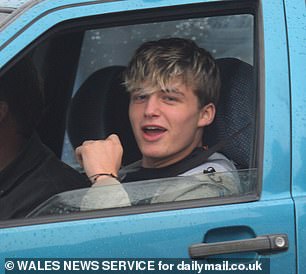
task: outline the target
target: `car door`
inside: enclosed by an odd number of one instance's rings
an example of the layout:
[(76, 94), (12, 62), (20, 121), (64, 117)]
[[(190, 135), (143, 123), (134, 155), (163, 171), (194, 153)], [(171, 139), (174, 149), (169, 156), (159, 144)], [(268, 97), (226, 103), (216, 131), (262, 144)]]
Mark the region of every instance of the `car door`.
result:
[[(291, 195), (291, 154), (290, 95), (288, 53), (283, 1), (201, 1), (197, 0), (155, 1), (82, 1), (70, 0), (65, 2), (52, 0), (40, 2), (28, 8), (2, 30), (3, 39), (0, 46), (1, 51), (0, 64), (4, 68), (34, 48), (36, 40), (44, 41), (44, 34), (63, 23), (63, 31), (75, 30), (92, 21), (99, 20), (99, 15), (103, 16), (103, 24), (114, 26), (140, 24), (146, 21), (148, 17), (157, 22), (162, 21), (169, 14), (178, 20), (185, 20), (192, 17), (199, 10), (212, 16), (240, 14), (248, 13), (254, 16), (254, 46), (252, 50), (254, 55), (253, 65), (256, 71), (257, 109), (254, 161), (256, 173), (256, 185), (253, 192), (220, 198), (189, 200), (178, 203), (171, 202), (160, 204), (92, 211), (69, 215), (56, 215), (43, 218), (28, 218), (0, 222), (0, 255), (2, 259), (9, 258), (187, 258), (192, 254), (196, 259), (216, 254), (204, 243), (215, 244), (219, 242), (219, 247), (225, 254), (238, 253), (238, 257), (256, 259), (269, 259), (270, 273), (296, 273), (296, 248), (294, 204)], [(247, 255), (238, 248), (245, 243), (250, 247)], [(234, 254), (223, 256), (230, 259)]]

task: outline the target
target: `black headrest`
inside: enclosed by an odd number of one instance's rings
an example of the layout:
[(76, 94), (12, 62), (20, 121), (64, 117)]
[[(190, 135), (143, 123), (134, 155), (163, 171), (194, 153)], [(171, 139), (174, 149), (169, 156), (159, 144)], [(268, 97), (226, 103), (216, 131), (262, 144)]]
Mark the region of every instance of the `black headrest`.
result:
[[(84, 140), (103, 139), (113, 133), (118, 134), (124, 149), (123, 164), (125, 165), (140, 159), (141, 155), (136, 143), (131, 127), (128, 116), (129, 95), (122, 84), (122, 78), (123, 66), (112, 66), (94, 72), (82, 85), (73, 98), (68, 113), (67, 128), (68, 126), (68, 135), (74, 148), (80, 145)], [(222, 140), (229, 140), (221, 150), (221, 152), (231, 159), (241, 168), (246, 168), (250, 166), (251, 161), (255, 127), (255, 93), (252, 66), (237, 59), (227, 58), (217, 60), (220, 70), (222, 83), (220, 101), (217, 107), (217, 111), (215, 120), (212, 125), (204, 129), (204, 143), (210, 146)], [(234, 138), (230, 137), (249, 124), (251, 125)]]
[(125, 67), (121, 66), (113, 66), (101, 69), (93, 73), (81, 86), (73, 98), (68, 111), (67, 128), (69, 138), (74, 148), (80, 145), (86, 140), (93, 140), (104, 139), (111, 134), (114, 133), (118, 135), (124, 148), (123, 163), (124, 165), (140, 159), (141, 155), (136, 143), (131, 127), (128, 116), (129, 96), (122, 84), (122, 73)]
[[(246, 168), (250, 167), (254, 164), (253, 153), (255, 137), (256, 118), (256, 96), (254, 84), (254, 72), (252, 66), (240, 60), (233, 58), (225, 58), (217, 60), (221, 76), (221, 85), (220, 100), (218, 104), (216, 116), (213, 124), (204, 130), (204, 142), (210, 146), (225, 140), (227, 144), (219, 151), (235, 162), (238, 168)], [(232, 136), (241, 131), (237, 136)]]

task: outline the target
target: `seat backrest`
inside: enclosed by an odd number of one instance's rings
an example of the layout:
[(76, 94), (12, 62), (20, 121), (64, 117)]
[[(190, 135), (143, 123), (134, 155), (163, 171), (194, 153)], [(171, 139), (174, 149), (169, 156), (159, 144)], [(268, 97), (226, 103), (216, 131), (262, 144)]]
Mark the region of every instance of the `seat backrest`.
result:
[(68, 111), (67, 122), (67, 126), (68, 136), (73, 147), (75, 148), (80, 145), (86, 140), (93, 140), (104, 139), (111, 134), (114, 133), (118, 135), (123, 146), (124, 152), (122, 163), (125, 165), (140, 159), (141, 155), (137, 145), (133, 134), (128, 116), (129, 96), (122, 84), (123, 81), (122, 76), (125, 67), (121, 66), (111, 66), (99, 70), (95, 72), (84, 82), (76, 93), (72, 100)]
[[(219, 151), (233, 161), (239, 169), (254, 167), (254, 150), (256, 126), (256, 101), (255, 78), (253, 66), (240, 60), (233, 58), (224, 58), (217, 60), (221, 76), (221, 85), (220, 100), (217, 107), (216, 117), (212, 125), (204, 129), (204, 143), (211, 146), (221, 141), (226, 141), (226, 144)], [(238, 136), (233, 136), (239, 132)]]
[[(124, 151), (123, 160), (124, 165), (128, 164), (141, 158), (141, 154), (138, 148), (133, 134), (128, 116), (129, 96), (122, 84), (123, 80), (122, 78), (123, 66), (113, 66), (98, 70), (91, 75), (82, 85), (73, 98), (68, 112), (67, 127), (69, 138), (74, 148), (80, 145), (83, 141), (88, 140), (103, 139), (113, 133), (118, 134), (123, 146)], [(210, 146), (222, 140), (228, 140), (225, 145), (221, 150), (226, 156), (234, 161), (240, 169), (250, 167), (255, 129), (255, 93), (252, 66), (237, 59), (227, 58), (216, 60), (220, 68), (222, 83), (220, 101), (217, 107), (217, 112), (215, 120), (213, 124), (204, 130), (204, 143)], [(249, 127), (245, 129), (235, 138), (230, 137), (251, 122)]]

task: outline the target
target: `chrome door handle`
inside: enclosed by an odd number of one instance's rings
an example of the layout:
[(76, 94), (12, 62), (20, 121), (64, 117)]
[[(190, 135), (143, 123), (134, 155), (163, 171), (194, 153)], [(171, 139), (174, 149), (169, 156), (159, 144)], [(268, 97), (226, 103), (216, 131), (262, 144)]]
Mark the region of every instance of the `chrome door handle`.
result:
[(191, 258), (196, 259), (204, 258), (208, 256), (216, 255), (233, 253), (250, 252), (256, 252), (261, 254), (273, 252), (279, 252), (287, 250), (289, 246), (288, 240), (288, 236), (285, 234), (272, 234), (270, 235), (265, 235), (250, 239), (237, 240), (233, 241), (228, 241), (212, 243), (206, 243), (196, 244), (189, 247), (189, 254)]

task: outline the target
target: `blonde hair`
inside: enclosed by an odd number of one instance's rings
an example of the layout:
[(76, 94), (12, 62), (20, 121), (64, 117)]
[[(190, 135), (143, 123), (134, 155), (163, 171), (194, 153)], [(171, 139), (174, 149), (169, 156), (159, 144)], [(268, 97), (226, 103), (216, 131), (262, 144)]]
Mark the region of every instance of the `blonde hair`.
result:
[(219, 98), (220, 82), (219, 70), (214, 59), (209, 52), (204, 49), (199, 47), (191, 40), (179, 38), (168, 38), (144, 43), (137, 49), (125, 72), (125, 85), (130, 94), (138, 89), (144, 81), (148, 82), (153, 86), (157, 86), (163, 89), (167, 85), (169, 81), (175, 77), (179, 77), (185, 85), (191, 86), (195, 94), (199, 100), (199, 106), (202, 107), (209, 103), (217, 104)]

